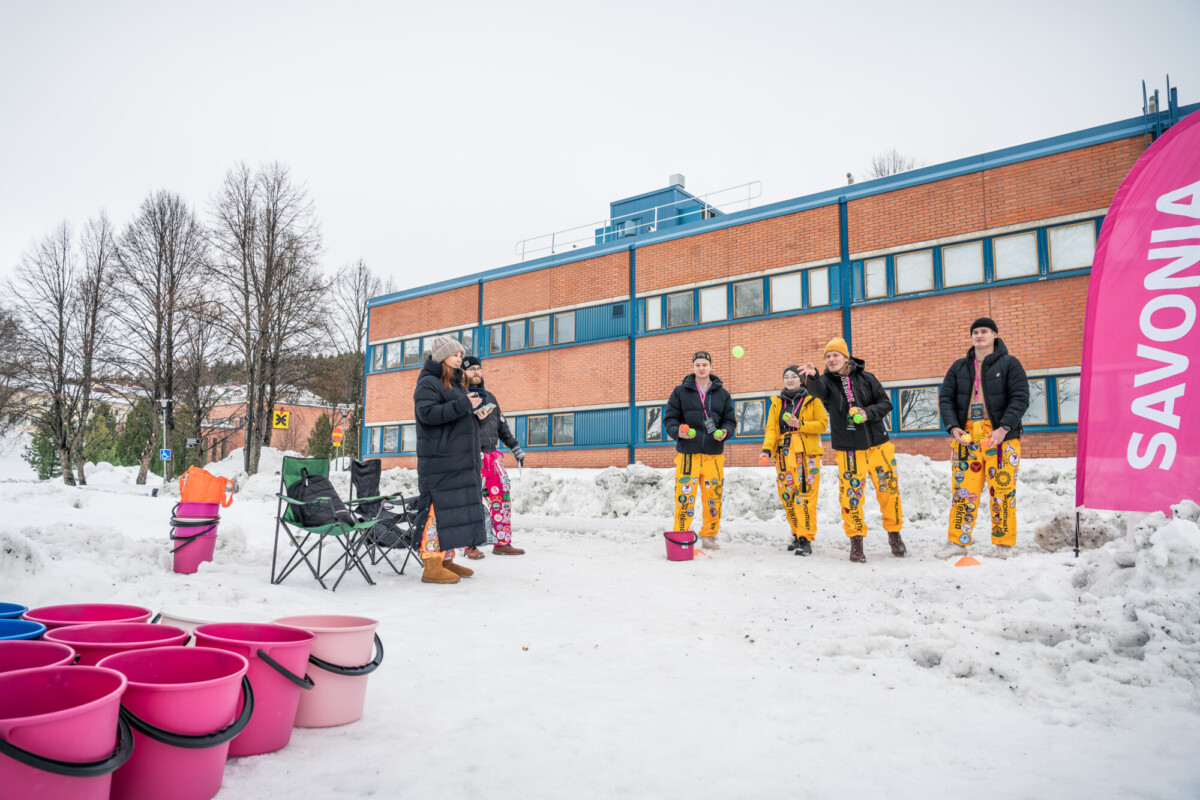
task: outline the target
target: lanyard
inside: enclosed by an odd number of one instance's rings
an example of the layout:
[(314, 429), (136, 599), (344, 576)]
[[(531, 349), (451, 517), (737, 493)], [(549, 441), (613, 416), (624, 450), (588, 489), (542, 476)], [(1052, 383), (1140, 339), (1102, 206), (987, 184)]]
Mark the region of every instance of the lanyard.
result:
[(845, 388), (849, 407), (854, 407), (854, 402), (851, 385), (850, 376), (846, 375), (842, 376), (845, 382)]
[(981, 397), (980, 387), (981, 383), (981, 378), (983, 363), (977, 361), (975, 364), (975, 372), (971, 397), (973, 403), (977, 396)]
[(701, 390), (697, 384), (696, 388), (701, 401), (701, 410), (706, 420), (709, 416), (707, 408), (707, 398), (710, 394), (712, 386), (711, 381), (707, 389)]

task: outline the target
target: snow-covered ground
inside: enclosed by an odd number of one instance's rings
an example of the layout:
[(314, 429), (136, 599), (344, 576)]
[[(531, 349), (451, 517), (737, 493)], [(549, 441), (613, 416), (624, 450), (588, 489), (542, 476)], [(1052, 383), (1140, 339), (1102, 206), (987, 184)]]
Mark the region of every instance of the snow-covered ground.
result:
[[(326, 612), (377, 617), (388, 656), (370, 680), (364, 719), (341, 729), (298, 730), (281, 752), (230, 761), (220, 798), (323, 797), (889, 797), (1101, 797), (1196, 798), (1200, 786), (1200, 507), (1181, 503), (1173, 520), (1152, 514), (1128, 537), (1123, 519), (1109, 519), (1120, 537), (1075, 559), (1071, 550), (1045, 551), (1034, 542), (1034, 529), (1073, 507), (1074, 463), (1068, 460), (1027, 461), (1019, 475), (1019, 539), (1014, 558), (997, 561), (978, 545), (981, 566), (961, 568), (932, 558), (944, 540), (949, 496), (948, 465), (901, 455), (899, 466), (910, 558), (891, 557), (871, 498), (866, 565), (851, 564), (837, 513), (834, 472), (825, 470), (814, 555), (804, 560), (785, 551), (785, 527), (769, 469), (729, 469), (721, 549), (691, 562), (667, 562), (661, 534), (671, 515), (671, 477), (659, 469), (514, 471), (517, 541), (529, 554), (470, 562), (477, 574), (455, 586), (422, 586), (416, 566), (401, 576), (377, 570), (374, 588), (351, 574), (333, 594), (298, 572), (280, 587), (268, 584), (278, 475), (242, 476), (239, 451), (212, 469), (238, 480), (237, 500), (223, 514), (216, 559), (191, 577), (171, 573), (166, 537), (173, 493), (132, 486), (132, 473), (98, 464), (86, 489), (36, 482), (9, 463), (0, 472), (5, 514), (0, 529), (0, 600), (35, 605), (85, 601), (234, 606), (273, 616)], [(416, 475), (398, 469), (385, 474), (385, 491), (413, 489)], [(265, 466), (276, 469), (280, 454), (268, 453)]]

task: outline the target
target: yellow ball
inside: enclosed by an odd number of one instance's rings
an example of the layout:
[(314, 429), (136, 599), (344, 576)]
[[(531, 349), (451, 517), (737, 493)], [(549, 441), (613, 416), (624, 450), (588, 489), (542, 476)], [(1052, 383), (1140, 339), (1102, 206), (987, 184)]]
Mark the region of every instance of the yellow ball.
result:
[(740, 346), (736, 346), (732, 348), (732, 355), (736, 358), (741, 358), (745, 353), (744, 349)]

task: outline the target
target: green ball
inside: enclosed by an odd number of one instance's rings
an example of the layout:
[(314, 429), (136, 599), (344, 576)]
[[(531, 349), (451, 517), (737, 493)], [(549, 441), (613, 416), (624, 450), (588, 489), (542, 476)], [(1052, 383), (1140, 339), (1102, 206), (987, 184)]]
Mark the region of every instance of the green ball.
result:
[(861, 414), (855, 414), (852, 419), (856, 424), (861, 423), (865, 421), (865, 415)]
[(736, 358), (741, 358), (745, 353), (744, 349), (740, 346), (736, 346), (732, 348), (732, 355)]
[(687, 433), (688, 438), (694, 438), (696, 435), (696, 429), (692, 428), (688, 430), (688, 435)]

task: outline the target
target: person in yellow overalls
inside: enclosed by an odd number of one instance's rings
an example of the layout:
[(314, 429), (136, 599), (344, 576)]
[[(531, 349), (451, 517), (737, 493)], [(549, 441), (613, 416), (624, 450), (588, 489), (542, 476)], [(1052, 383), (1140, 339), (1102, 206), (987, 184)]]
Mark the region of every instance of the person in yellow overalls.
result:
[(810, 556), (817, 527), (816, 513), (823, 450), (820, 435), (828, 428), (828, 416), (821, 401), (808, 394), (801, 382), (800, 368), (794, 364), (783, 371), (783, 391), (771, 400), (759, 464), (766, 467), (774, 460), (777, 474), (777, 490), (790, 526), (792, 541), (787, 548), (799, 556)]
[(957, 360), (948, 370), (939, 393), (939, 408), (944, 427), (952, 438), (952, 506), (948, 528), (948, 542), (934, 555), (944, 559), (966, 554), (973, 540), (977, 514), (982, 511), (981, 494), (986, 479), (991, 497), (993, 555), (1008, 558), (1016, 541), (1016, 478), (1020, 460), (1022, 419), (1029, 405), (1029, 382), (1020, 361), (1009, 353), (992, 318), (976, 319), (971, 328), (971, 345), (965, 357)]
[(689, 531), (699, 515), (701, 547), (712, 550), (719, 549), (717, 538), (720, 524), (724, 469), (723, 443), (736, 431), (736, 418), (733, 400), (719, 378), (711, 373), (712, 363), (709, 353), (701, 351), (694, 354), (692, 361), (693, 370), (671, 393), (663, 419), (667, 435), (676, 440), (674, 531)]

